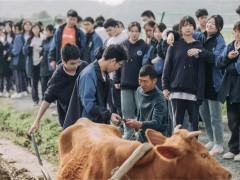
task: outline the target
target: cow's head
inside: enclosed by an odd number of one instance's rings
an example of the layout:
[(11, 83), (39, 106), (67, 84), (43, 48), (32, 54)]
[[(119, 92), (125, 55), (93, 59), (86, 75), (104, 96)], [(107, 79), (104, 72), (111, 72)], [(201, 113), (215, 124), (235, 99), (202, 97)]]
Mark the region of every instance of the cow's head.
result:
[(147, 139), (154, 147), (155, 152), (157, 156), (161, 161), (165, 161), (166, 166), (169, 166), (172, 171), (172, 177), (169, 178), (186, 179), (231, 179), (231, 173), (220, 165), (209, 153), (207, 148), (203, 147), (205, 146), (199, 142), (195, 137), (202, 133), (199, 131), (193, 132), (189, 132), (183, 129), (175, 131), (173, 135), (169, 138), (165, 137), (160, 133), (156, 131), (148, 129), (146, 132)]

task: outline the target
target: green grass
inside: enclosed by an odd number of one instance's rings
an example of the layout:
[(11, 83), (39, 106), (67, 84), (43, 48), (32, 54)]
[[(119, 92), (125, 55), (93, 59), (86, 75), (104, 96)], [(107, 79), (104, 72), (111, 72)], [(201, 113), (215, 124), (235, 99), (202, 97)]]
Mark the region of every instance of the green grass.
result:
[[(0, 137), (11, 139), (15, 143), (29, 149), (35, 154), (35, 151), (31, 139), (27, 133), (35, 118), (34, 114), (28, 113), (20, 113), (15, 111), (11, 108), (1, 107), (0, 112)], [(41, 157), (42, 157), (52, 163), (57, 164), (58, 160), (58, 153), (57, 149), (58, 143), (58, 138), (60, 134), (61, 129), (58, 123), (50, 120), (46, 118), (43, 118), (40, 124), (39, 131), (35, 133), (35, 137)]]

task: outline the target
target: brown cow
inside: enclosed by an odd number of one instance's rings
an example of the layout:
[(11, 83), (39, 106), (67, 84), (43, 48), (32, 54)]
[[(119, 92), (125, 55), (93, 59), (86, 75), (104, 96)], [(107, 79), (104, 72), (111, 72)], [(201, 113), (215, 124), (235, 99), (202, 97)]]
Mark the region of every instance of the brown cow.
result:
[[(58, 172), (57, 179), (61, 180), (92, 179), (111, 179), (111, 172), (114, 168), (123, 164), (123, 163), (141, 143), (136, 141), (130, 141), (122, 139), (120, 131), (115, 126), (94, 123), (88, 119), (82, 118), (75, 124), (64, 130), (60, 135), (59, 150), (60, 166)], [(148, 130), (146, 134), (149, 141), (153, 146), (153, 149), (149, 151), (146, 155), (137, 162), (124, 178), (137, 179), (210, 179), (231, 179), (231, 174), (218, 163), (214, 158), (210, 156), (207, 149), (193, 137), (188, 136), (189, 132), (186, 130), (178, 130), (172, 137), (168, 138), (164, 136), (160, 133), (153, 130)]]

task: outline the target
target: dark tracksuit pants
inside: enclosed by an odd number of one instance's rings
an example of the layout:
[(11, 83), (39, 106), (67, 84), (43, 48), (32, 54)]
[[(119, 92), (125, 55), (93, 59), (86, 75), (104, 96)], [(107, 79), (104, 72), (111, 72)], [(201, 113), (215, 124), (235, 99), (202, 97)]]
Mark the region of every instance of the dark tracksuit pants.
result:
[(39, 64), (35, 66), (33, 66), (33, 74), (31, 79), (32, 89), (32, 98), (33, 102), (37, 102), (37, 103), (39, 102), (38, 89), (38, 84), (40, 80), (40, 64)]
[(52, 76), (41, 76), (41, 80), (42, 94), (42, 100), (44, 96), (44, 92), (45, 92), (47, 88), (47, 84), (48, 82), (51, 77)]
[(13, 70), (13, 74), (15, 81), (16, 88), (16, 92), (18, 93), (22, 92), (27, 91), (27, 82), (26, 75), (24, 70), (14, 69)]
[(6, 88), (7, 92), (9, 92), (11, 87), (11, 76), (5, 76), (2, 74), (0, 74), (0, 92), (3, 92), (4, 90), (4, 84), (5, 86), (4, 80), (6, 80)]
[(174, 119), (176, 123), (176, 125), (181, 124), (182, 126), (184, 117), (186, 110), (189, 116), (189, 120), (192, 126), (192, 130), (195, 131), (199, 130), (198, 129), (199, 115), (199, 106), (196, 102), (196, 101), (187, 100), (179, 99), (172, 99), (173, 116)]
[(231, 152), (235, 154), (238, 154), (240, 151), (240, 103), (229, 103), (227, 100), (227, 111), (228, 125), (231, 132), (231, 136), (228, 145), (230, 153)]

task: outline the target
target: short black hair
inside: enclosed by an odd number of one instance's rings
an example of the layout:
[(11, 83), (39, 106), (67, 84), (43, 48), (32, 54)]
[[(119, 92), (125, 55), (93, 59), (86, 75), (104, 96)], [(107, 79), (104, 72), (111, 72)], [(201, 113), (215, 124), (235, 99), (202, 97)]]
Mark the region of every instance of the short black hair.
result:
[(52, 24), (48, 24), (46, 27), (47, 30), (51, 32), (54, 32), (55, 30), (53, 25)]
[(94, 19), (91, 17), (86, 17), (83, 21), (83, 22), (87, 22), (85, 21), (92, 23), (90, 24), (94, 24)]
[(162, 32), (167, 28), (165, 24), (163, 23), (158, 23), (160, 24), (156, 24), (154, 28), (154, 31), (157, 27), (161, 33)]
[(195, 12), (195, 16), (198, 18), (204, 16), (208, 16), (208, 12), (204, 7), (203, 9), (199, 9)]
[(155, 20), (155, 16), (153, 12), (151, 10), (148, 10), (144, 11), (141, 15), (141, 17), (145, 16), (149, 18), (153, 17), (154, 21)]
[(102, 47), (98, 47), (94, 52), (95, 59), (100, 60), (102, 58), (103, 54), (103, 53), (106, 48), (105, 46), (100, 46)]
[(149, 76), (151, 80), (156, 79), (158, 74), (157, 73), (153, 65), (146, 65), (142, 66), (139, 72), (139, 76), (141, 77), (145, 76)]
[(154, 27), (156, 24), (156, 22), (151, 20), (149, 21), (148, 21), (144, 24), (144, 28), (147, 26), (149, 26), (153, 28), (154, 28)]
[(104, 60), (108, 60), (116, 58), (116, 62), (120, 62), (120, 61), (128, 59), (127, 58), (127, 51), (123, 45), (117, 44), (114, 45), (113, 43), (112, 45), (110, 45), (104, 50), (103, 55)]
[(67, 13), (67, 17), (71, 17), (69, 16), (74, 17), (78, 17), (78, 15), (77, 11), (76, 11), (72, 9), (70, 9)]
[(70, 43), (66, 43), (68, 44), (65, 44), (61, 51), (61, 55), (63, 60), (66, 62), (70, 60), (77, 59), (81, 58), (80, 57), (80, 51), (78, 47), (78, 46), (75, 45)]
[(181, 28), (186, 24), (184, 23), (188, 23), (191, 24), (194, 28), (195, 31), (196, 29), (196, 23), (193, 17), (189, 16), (185, 16), (180, 20), (179, 27), (179, 31), (181, 31)]
[(18, 23), (17, 21), (14, 25), (15, 30), (17, 28), (21, 33), (22, 29), (22, 22), (20, 20)]
[(240, 14), (240, 5), (239, 5), (236, 10), (236, 12), (239, 16)]
[(94, 29), (98, 27), (103, 27), (103, 22), (101, 21), (95, 21)]
[(78, 23), (83, 21), (82, 17), (80, 15), (79, 17), (78, 15), (77, 20)]
[(98, 16), (95, 20), (95, 22), (100, 22), (98, 21), (104, 22), (105, 20), (106, 19), (102, 16)]
[(233, 27), (234, 32), (235, 30), (240, 31), (240, 21), (239, 21), (235, 23)]
[(179, 31), (179, 23), (175, 24), (172, 26), (172, 28), (174, 31)]
[(219, 32), (222, 30), (224, 23), (223, 19), (221, 15), (212, 15), (208, 20), (209, 22), (210, 19), (214, 19), (215, 21), (215, 25)]
[(116, 20), (115, 20), (111, 18), (109, 19), (107, 19), (104, 24), (104, 28), (106, 29), (110, 27), (117, 27), (115, 26), (119, 27), (119, 26)]

